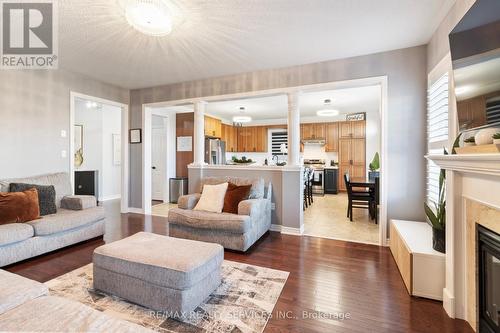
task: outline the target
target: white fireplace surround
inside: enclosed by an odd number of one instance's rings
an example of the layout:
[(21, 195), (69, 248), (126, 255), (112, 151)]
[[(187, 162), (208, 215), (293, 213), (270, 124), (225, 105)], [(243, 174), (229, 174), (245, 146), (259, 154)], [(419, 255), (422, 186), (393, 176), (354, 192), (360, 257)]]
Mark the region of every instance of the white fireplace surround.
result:
[(465, 233), (466, 225), (465, 199), (470, 199), (492, 208), (500, 210), (500, 154), (471, 154), (469, 155), (427, 155), (427, 159), (431, 160), (441, 168), (447, 170), (446, 191), (447, 202), (446, 233), (446, 272), (445, 287), (443, 291), (443, 306), (450, 317), (467, 320), (466, 263)]

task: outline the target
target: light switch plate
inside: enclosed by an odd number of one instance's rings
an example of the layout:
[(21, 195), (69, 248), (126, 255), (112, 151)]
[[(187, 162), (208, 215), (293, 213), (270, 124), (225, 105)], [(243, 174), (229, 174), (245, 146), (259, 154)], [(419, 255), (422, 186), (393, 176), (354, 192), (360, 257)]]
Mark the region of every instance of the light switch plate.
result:
[(66, 138), (67, 136), (67, 131), (65, 130), (61, 130), (61, 136), (62, 138)]

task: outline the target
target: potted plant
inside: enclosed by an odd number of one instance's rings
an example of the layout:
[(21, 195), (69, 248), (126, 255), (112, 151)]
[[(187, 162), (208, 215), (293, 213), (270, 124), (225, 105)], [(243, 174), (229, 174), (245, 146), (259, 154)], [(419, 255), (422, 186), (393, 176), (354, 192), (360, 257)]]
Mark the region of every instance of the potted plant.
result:
[(369, 180), (370, 182), (374, 182), (376, 178), (380, 176), (380, 172), (378, 170), (380, 169), (380, 165), (379, 154), (380, 153), (376, 152), (369, 166), (370, 171), (369, 172)]
[(500, 132), (498, 132), (492, 135), (493, 141), (494, 144), (496, 145), (500, 145)]
[(446, 213), (445, 186), (446, 174), (444, 169), (441, 169), (440, 172), (439, 183), (438, 202), (433, 202), (434, 206), (434, 209), (431, 209), (427, 202), (424, 203), (424, 207), (427, 217), (427, 221), (432, 228), (433, 234), (433, 249), (442, 253), (445, 253), (445, 235)]
[(475, 144), (475, 137), (473, 136), (471, 137), (470, 137), (464, 140), (464, 146), (474, 146)]

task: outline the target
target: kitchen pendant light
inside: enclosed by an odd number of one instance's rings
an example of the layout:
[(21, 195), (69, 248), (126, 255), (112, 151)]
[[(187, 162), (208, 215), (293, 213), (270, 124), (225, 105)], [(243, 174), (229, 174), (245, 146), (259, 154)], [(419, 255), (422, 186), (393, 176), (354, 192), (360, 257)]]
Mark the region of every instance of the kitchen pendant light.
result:
[(151, 36), (164, 36), (169, 34), (172, 29), (172, 17), (168, 7), (164, 0), (118, 0), (123, 10), (128, 23), (135, 29), (144, 34)]
[(331, 101), (330, 99), (326, 99), (325, 98), (324, 103), (325, 108), (317, 111), (317, 113), (316, 111), (317, 116), (330, 117), (339, 115), (339, 111), (331, 108)]
[(252, 118), (249, 116), (244, 115), (245, 113), (245, 109), (244, 107), (240, 107), (239, 109), (240, 111), (240, 115), (236, 116), (235, 115), (232, 119), (234, 123), (247, 123), (252, 121)]

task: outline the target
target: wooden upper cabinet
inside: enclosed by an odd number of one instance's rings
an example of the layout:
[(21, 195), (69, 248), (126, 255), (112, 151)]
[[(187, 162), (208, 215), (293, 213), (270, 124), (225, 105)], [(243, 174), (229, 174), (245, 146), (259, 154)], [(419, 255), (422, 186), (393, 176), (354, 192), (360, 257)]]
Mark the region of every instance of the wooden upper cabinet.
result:
[(484, 125), (487, 123), (486, 118), (486, 101), (485, 96), (479, 96), (477, 97), (468, 99), (457, 102), (457, 113), (459, 124), (468, 124), (467, 127), (472, 128)]
[(301, 138), (302, 140), (313, 139), (325, 139), (325, 123), (311, 123), (309, 124), (301, 124)]
[(226, 152), (235, 152), (238, 150), (237, 143), (238, 138), (237, 135), (237, 128), (231, 125), (222, 124), (221, 127), (221, 138), (224, 142), (225, 140), (226, 148)]
[(325, 137), (326, 141), (325, 150), (327, 152), (338, 152), (339, 148), (339, 127), (338, 123), (327, 123), (325, 126)]
[(267, 152), (268, 131), (267, 127), (263, 126), (257, 126), (259, 127), (255, 127), (255, 139), (256, 137), (255, 144), (255, 151), (258, 152)]
[(268, 130), (266, 126), (249, 126), (247, 127), (238, 127), (237, 132), (237, 152), (267, 152), (267, 130)]
[(204, 120), (205, 129), (204, 131), (206, 136), (216, 137), (220, 138), (222, 135), (222, 124), (221, 120), (209, 116), (205, 116)]
[(364, 121), (348, 121), (340, 122), (339, 125), (339, 137), (342, 138), (365, 138), (366, 125), (366, 121), (362, 120)]

